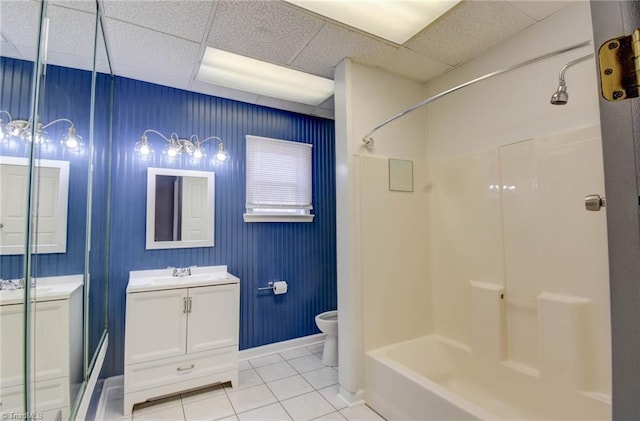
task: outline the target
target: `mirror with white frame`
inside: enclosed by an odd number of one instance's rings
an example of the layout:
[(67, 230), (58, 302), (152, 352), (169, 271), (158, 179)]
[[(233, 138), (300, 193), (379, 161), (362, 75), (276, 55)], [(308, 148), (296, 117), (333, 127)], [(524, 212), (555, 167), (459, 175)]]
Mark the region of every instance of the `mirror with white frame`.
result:
[(214, 245), (214, 172), (159, 168), (148, 168), (147, 179), (146, 249), (161, 249), (210, 247)]
[[(34, 192), (37, 199), (38, 207), (36, 218), (38, 229), (35, 233), (36, 237), (32, 252), (37, 254), (54, 253), (65, 253), (67, 245), (67, 219), (69, 176), (69, 161), (40, 159), (36, 161)], [(18, 255), (23, 253), (26, 239), (24, 230), (27, 213), (26, 200), (29, 183), (28, 179), (30, 170), (28, 158), (0, 156), (0, 255)]]

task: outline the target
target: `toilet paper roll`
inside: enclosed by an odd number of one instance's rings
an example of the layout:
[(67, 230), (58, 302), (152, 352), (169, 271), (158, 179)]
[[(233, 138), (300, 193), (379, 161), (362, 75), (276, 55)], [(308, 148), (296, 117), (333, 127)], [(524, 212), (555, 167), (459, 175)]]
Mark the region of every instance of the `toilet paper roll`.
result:
[(287, 291), (288, 286), (286, 281), (277, 281), (273, 283), (273, 291), (275, 295), (285, 294)]

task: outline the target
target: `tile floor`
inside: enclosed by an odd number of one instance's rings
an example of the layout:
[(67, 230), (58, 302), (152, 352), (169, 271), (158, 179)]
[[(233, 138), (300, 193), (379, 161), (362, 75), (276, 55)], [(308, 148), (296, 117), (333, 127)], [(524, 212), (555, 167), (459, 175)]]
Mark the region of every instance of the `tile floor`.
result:
[(279, 353), (239, 362), (239, 384), (234, 388), (220, 385), (141, 405), (135, 407), (132, 417), (124, 416), (122, 410), (123, 401), (122, 386), (109, 389), (104, 415), (98, 414), (97, 421), (147, 420), (188, 421), (206, 420), (247, 421), (293, 420), (298, 421), (308, 420), (327, 421), (340, 420), (344, 421), (383, 420), (380, 416), (364, 404), (350, 407), (337, 396), (338, 388), (338, 373), (335, 368), (323, 366), (321, 359), (322, 343), (311, 346), (295, 348)]

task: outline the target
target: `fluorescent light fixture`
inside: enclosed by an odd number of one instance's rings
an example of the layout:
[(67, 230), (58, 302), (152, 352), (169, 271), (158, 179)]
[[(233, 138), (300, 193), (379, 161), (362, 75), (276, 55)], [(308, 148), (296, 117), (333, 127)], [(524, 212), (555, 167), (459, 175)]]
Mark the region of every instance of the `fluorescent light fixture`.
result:
[(333, 80), (328, 79), (236, 54), (213, 48), (207, 47), (196, 79), (226, 87), (290, 101), (317, 106), (333, 94), (334, 88)]
[(399, 44), (403, 44), (420, 31), (462, 0), (324, 0), (285, 0), (290, 3), (380, 37)]

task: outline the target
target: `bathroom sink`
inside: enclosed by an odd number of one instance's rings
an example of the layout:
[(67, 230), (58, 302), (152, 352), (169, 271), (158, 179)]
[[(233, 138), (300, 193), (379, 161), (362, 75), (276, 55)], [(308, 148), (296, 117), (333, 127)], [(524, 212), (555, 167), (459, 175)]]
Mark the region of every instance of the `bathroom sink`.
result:
[(213, 266), (209, 267), (195, 267), (191, 268), (191, 275), (179, 276), (172, 276), (173, 269), (150, 270), (134, 271), (130, 272), (129, 282), (127, 288), (127, 292), (143, 291), (151, 289), (166, 289), (229, 283), (234, 283), (240, 281), (236, 277), (228, 273), (225, 266)]

